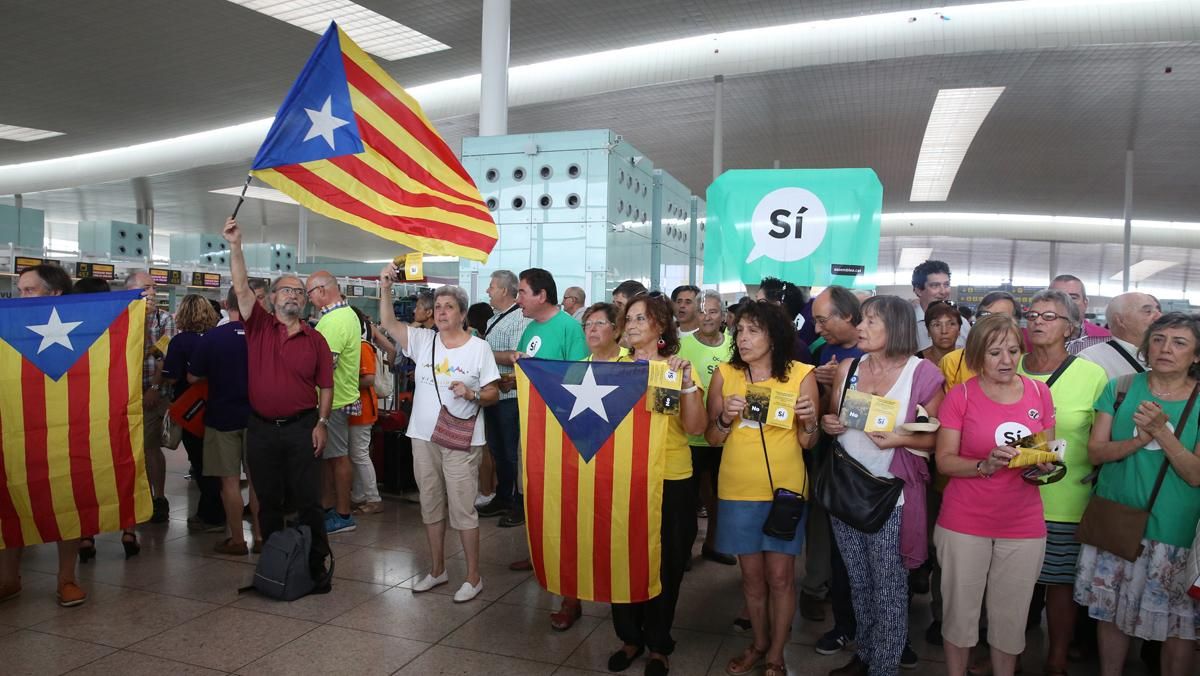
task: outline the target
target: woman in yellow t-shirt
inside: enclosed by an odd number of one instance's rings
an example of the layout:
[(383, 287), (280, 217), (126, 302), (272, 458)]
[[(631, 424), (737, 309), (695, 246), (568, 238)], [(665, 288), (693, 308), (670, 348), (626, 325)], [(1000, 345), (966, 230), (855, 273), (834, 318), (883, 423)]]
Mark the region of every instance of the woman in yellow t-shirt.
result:
[(679, 340), (677, 327), (669, 301), (660, 293), (633, 296), (625, 307), (622, 328), (635, 361), (666, 361), (671, 369), (681, 375), (680, 411), (675, 416), (657, 412), (652, 415), (669, 417), (663, 445), (665, 464), (661, 511), (661, 594), (647, 602), (612, 605), (614, 629), (624, 645), (610, 656), (607, 669), (614, 672), (626, 670), (644, 650), (650, 651), (645, 675), (667, 675), (674, 642), (670, 633), (682, 578), (697, 532), (697, 503), (687, 434), (703, 434), (707, 421), (702, 390), (694, 379), (691, 363), (678, 356)]
[[(754, 635), (754, 643), (727, 664), (726, 672), (735, 676), (752, 672), (765, 659), (767, 676), (786, 675), (783, 655), (796, 605), (794, 563), (803, 546), (804, 522), (799, 525), (795, 539), (788, 541), (763, 534), (763, 527), (772, 504), (773, 488), (785, 488), (808, 495), (808, 481), (802, 451), (817, 444), (819, 425), (818, 390), (812, 366), (791, 360), (794, 328), (779, 307), (763, 301), (742, 305), (737, 314), (733, 330), (734, 349), (730, 363), (720, 365), (709, 384), (707, 440), (714, 445), (724, 445), (718, 480), (718, 509), (721, 526), (715, 547), (721, 552), (738, 555), (743, 577), (743, 589)], [(746, 400), (751, 386), (794, 393), (793, 420), (788, 428), (754, 422)]]

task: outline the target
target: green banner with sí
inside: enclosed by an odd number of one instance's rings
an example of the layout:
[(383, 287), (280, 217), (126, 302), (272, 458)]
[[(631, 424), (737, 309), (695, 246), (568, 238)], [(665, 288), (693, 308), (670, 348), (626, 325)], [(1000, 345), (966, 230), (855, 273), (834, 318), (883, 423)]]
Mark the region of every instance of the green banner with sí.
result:
[(883, 190), (874, 170), (863, 168), (843, 169), (732, 170), (724, 172), (708, 187), (704, 271), (704, 283), (739, 282), (753, 284), (770, 275), (799, 285), (824, 286), (835, 284), (849, 287), (872, 288), (877, 267)]

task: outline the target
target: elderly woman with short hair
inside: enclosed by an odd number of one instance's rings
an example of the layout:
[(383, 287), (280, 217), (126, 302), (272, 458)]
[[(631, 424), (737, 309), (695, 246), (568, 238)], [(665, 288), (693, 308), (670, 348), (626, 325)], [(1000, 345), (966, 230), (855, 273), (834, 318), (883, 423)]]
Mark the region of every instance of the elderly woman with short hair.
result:
[[(836, 673), (880, 676), (897, 673), (907, 640), (908, 600), (907, 570), (921, 565), (927, 556), (925, 489), (929, 476), (926, 459), (936, 440), (933, 432), (905, 433), (899, 426), (915, 419), (915, 408), (922, 405), (931, 417), (936, 415), (943, 397), (943, 376), (934, 364), (917, 356), (917, 335), (910, 303), (894, 296), (876, 296), (862, 302), (858, 347), (865, 353), (861, 358), (841, 361), (830, 398), (831, 412), (821, 418), (824, 432), (837, 437), (846, 452), (875, 477), (904, 479), (904, 490), (882, 528), (874, 533), (862, 532), (831, 513), (831, 523), (836, 542), (850, 576), (852, 598), (857, 624), (857, 650), (851, 662)], [(899, 408), (892, 431), (867, 432), (846, 427), (839, 418), (843, 391), (848, 389), (892, 400)]]
[[(447, 519), (458, 533), (467, 559), (467, 578), (454, 596), (455, 603), (473, 600), (482, 592), (483, 582), (479, 572), (479, 541), (478, 515), (474, 503), (478, 487), (478, 474), (485, 442), (481, 408), (497, 403), (499, 374), (489, 343), (470, 334), (466, 328), (467, 295), (459, 286), (440, 286), (433, 295), (432, 319), (437, 330), (420, 328), (397, 320), (392, 306), (391, 285), (399, 278), (396, 266), (390, 263), (380, 273), (380, 322), (405, 356), (414, 360), (416, 386), (407, 434), (412, 439), (414, 472), (420, 492), (422, 516), (430, 546), (432, 570), (413, 584), (413, 592), (424, 592), (448, 582), (444, 545)], [(469, 447), (463, 450), (447, 448), (431, 440), (443, 408), (457, 419), (475, 418)]]
[(1111, 380), (1096, 403), (1096, 416), (1088, 449), (1091, 462), (1103, 465), (1095, 489), (1096, 496), (1144, 511), (1161, 471), (1164, 475), (1143, 536), (1141, 553), (1133, 563), (1092, 545), (1083, 545), (1077, 568), (1074, 597), (1098, 623), (1101, 673), (1105, 676), (1121, 675), (1131, 637), (1163, 642), (1160, 672), (1166, 676), (1191, 675), (1197, 635), (1200, 630), (1200, 603), (1185, 593), (1194, 580), (1182, 578), (1200, 515), (1200, 464), (1196, 408), (1183, 420), (1188, 401), (1200, 382), (1200, 321), (1193, 315), (1169, 312), (1152, 323), (1139, 351), (1153, 370)]
[(1023, 355), (1018, 365), (1018, 374), (1046, 383), (1050, 389), (1055, 409), (1057, 437), (1066, 441), (1065, 461), (1066, 475), (1062, 480), (1040, 487), (1047, 532), (1046, 549), (1038, 585), (1045, 585), (1048, 638), (1048, 654), (1045, 667), (1046, 676), (1066, 675), (1068, 650), (1074, 631), (1077, 607), (1072, 600), (1072, 588), (1080, 546), (1075, 533), (1089, 498), (1089, 487), (1079, 481), (1094, 469), (1088, 458), (1087, 447), (1094, 417), (1094, 405), (1108, 383), (1107, 374), (1098, 365), (1069, 355), (1066, 345), (1072, 334), (1079, 329), (1082, 320), (1077, 307), (1065, 293), (1051, 288), (1035, 294), (1026, 315), (1031, 351)]

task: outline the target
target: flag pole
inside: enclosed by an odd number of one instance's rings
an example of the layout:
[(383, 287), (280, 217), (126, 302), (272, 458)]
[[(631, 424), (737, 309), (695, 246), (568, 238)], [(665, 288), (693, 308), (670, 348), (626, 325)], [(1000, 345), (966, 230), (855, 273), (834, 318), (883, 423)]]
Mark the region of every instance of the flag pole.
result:
[(239, 199), (231, 216), (232, 219), (236, 219), (238, 212), (244, 201), (247, 190), (252, 178), (252, 174), (248, 174), (242, 189)]

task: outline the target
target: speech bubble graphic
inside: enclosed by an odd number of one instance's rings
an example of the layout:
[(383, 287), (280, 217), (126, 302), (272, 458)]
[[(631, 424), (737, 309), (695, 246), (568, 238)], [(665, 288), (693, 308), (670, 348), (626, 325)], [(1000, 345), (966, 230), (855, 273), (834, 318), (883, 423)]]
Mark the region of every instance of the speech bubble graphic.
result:
[(814, 193), (803, 188), (786, 187), (769, 192), (756, 206), (751, 219), (750, 232), (754, 245), (746, 261), (750, 263), (763, 256), (782, 262), (795, 262), (808, 256), (818, 249), (826, 235), (828, 219), (824, 204)]

